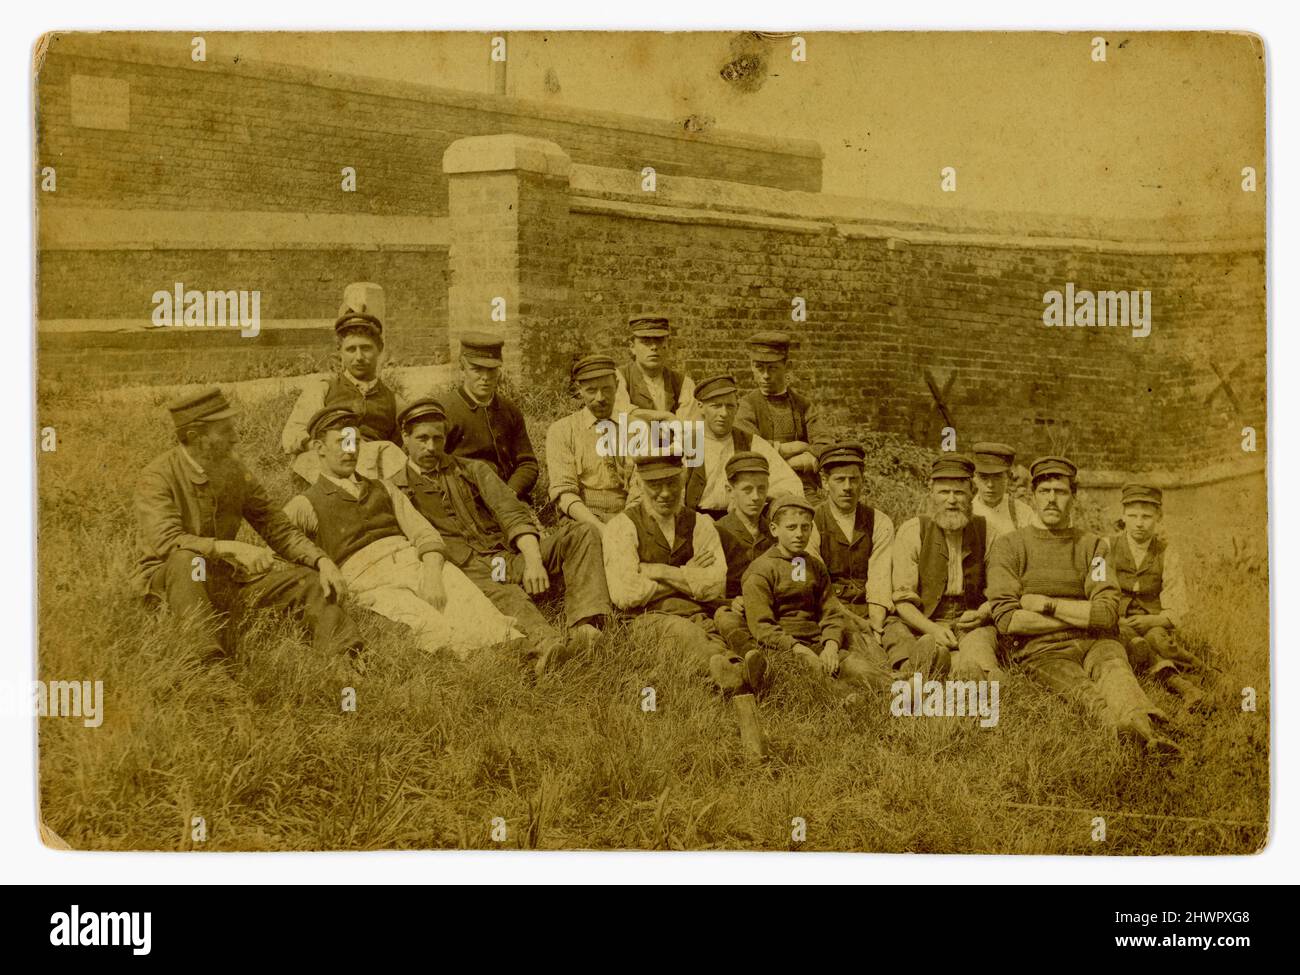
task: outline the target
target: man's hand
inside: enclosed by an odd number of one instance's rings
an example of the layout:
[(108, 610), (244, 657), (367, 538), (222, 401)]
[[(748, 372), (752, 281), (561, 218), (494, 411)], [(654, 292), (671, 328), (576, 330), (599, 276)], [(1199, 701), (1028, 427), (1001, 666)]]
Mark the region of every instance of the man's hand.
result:
[(1162, 615), (1143, 614), (1124, 618), (1121, 622), (1137, 631), (1139, 635), (1144, 636), (1152, 629), (1159, 627), (1172, 628), (1167, 618)]
[(706, 568), (714, 564), (715, 559), (713, 554), (709, 549), (695, 553), (687, 563), (687, 567)]
[(957, 621), (956, 626), (957, 630), (971, 630), (987, 624), (992, 618), (985, 608), (981, 607), (980, 609), (968, 610), (962, 613)]
[(815, 457), (811, 452), (805, 451), (788, 458), (787, 461), (792, 470), (800, 473), (816, 471), (817, 462)]
[(933, 634), (937, 646), (944, 649), (953, 650), (957, 649), (960, 640), (949, 626), (940, 626)]
[(1022, 595), (1020, 599), (1020, 607), (1025, 610), (1043, 615), (1047, 615), (1046, 608), (1052, 601), (1050, 597), (1044, 595), (1027, 593)]
[(732, 600), (731, 607), (732, 611), (743, 616), (745, 610), (743, 595), (738, 595)]
[(838, 672), (840, 666), (839, 655), (839, 645), (834, 641), (826, 641), (823, 649), (819, 657), (823, 668), (829, 677), (834, 677)]
[(344, 595), (346, 589), (346, 585), (340, 569), (330, 558), (321, 558), (317, 564), (320, 586), (327, 599), (332, 597), (336, 600)]
[(529, 595), (536, 595), (547, 591), (550, 585), (550, 578), (543, 563), (540, 558), (527, 553), (523, 556), (524, 564), (522, 578), (522, 586)]
[(260, 575), (270, 571), (274, 564), (272, 552), (268, 549), (263, 547), (235, 541), (222, 542), (220, 554), (224, 557), (233, 561), (249, 574)]
[(420, 596), (435, 609), (440, 612), (445, 609), (447, 599), (443, 579), (444, 560), (440, 557), (427, 557), (422, 561), (420, 581)]

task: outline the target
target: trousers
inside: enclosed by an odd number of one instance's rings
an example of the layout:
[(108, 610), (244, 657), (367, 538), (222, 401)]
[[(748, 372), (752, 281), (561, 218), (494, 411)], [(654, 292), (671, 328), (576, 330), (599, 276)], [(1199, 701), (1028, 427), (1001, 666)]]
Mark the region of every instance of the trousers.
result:
[(942, 680), (950, 673), (963, 680), (1000, 679), (1001, 672), (997, 659), (997, 630), (991, 625), (982, 626), (963, 632), (955, 628), (955, 618), (940, 621), (952, 626), (958, 641), (956, 651), (940, 646), (932, 634), (916, 634), (904, 620), (894, 617), (888, 621), (882, 638), (890, 666), (895, 670), (921, 674), (927, 679)]
[(1122, 728), (1149, 716), (1165, 717), (1146, 695), (1130, 667), (1124, 647), (1116, 640), (1107, 638), (1095, 639), (1073, 637), (1052, 641), (1036, 639), (1034, 652), (1017, 656), (1015, 660), (1029, 675), (1063, 696), (1076, 702), (1101, 722), (1111, 727)]

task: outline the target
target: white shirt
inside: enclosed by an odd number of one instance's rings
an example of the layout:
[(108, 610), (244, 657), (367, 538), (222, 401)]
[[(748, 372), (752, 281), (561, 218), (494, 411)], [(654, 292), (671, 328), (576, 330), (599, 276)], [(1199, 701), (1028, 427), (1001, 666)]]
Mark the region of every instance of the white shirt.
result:
[(339, 478), (325, 471), (321, 471), (321, 475), (339, 487), (344, 490), (354, 498), (358, 498), (361, 490), (359, 482), (354, 474), (345, 479)]
[[(988, 528), (989, 540), (1017, 529), (1040, 524), (1033, 509), (1023, 502), (1013, 498), (1008, 490), (997, 506), (989, 507), (977, 496), (972, 501), (972, 514), (985, 518)], [(1012, 507), (1013, 503), (1015, 507), (1015, 521), (1012, 520)]]

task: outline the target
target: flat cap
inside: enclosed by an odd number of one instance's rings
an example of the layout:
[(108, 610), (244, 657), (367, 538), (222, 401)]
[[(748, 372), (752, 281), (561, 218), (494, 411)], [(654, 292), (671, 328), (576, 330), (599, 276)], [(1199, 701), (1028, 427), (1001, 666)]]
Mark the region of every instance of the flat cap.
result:
[(679, 474), (683, 471), (683, 459), (680, 455), (668, 454), (640, 456), (635, 457), (635, 466), (637, 474), (644, 480), (661, 480)]
[(1143, 502), (1162, 507), (1162, 489), (1153, 486), (1132, 482), (1123, 486), (1121, 492), (1121, 505), (1127, 505), (1132, 503)]
[(319, 410), (312, 416), (307, 425), (309, 436), (313, 440), (317, 439), (330, 430), (357, 426), (360, 422), (360, 415), (348, 407), (335, 405), (326, 406)]
[(727, 480), (731, 481), (741, 473), (755, 473), (770, 474), (768, 460), (762, 455), (752, 451), (735, 451), (727, 461), (724, 469)]
[(729, 394), (738, 392), (738, 386), (733, 376), (725, 374), (708, 377), (696, 383), (694, 393), (696, 401), (703, 402)]
[(788, 356), (791, 339), (787, 333), (779, 331), (763, 331), (752, 334), (746, 342), (751, 360), (775, 362), (785, 360)]
[(767, 515), (770, 520), (775, 520), (782, 509), (794, 507), (807, 512), (815, 516), (816, 509), (814, 505), (798, 494), (790, 493), (785, 493), (769, 500), (767, 507)]
[(636, 337), (667, 337), (671, 332), (669, 319), (665, 316), (660, 314), (640, 314), (629, 318), (629, 328), (632, 335)]
[(398, 429), (404, 431), (412, 424), (421, 420), (445, 420), (446, 416), (444, 407), (440, 401), (431, 397), (425, 397), (411, 402), (400, 411), (397, 416)]
[(614, 359), (606, 355), (594, 354), (581, 357), (575, 361), (571, 369), (571, 378), (575, 381), (583, 381), (615, 374), (617, 369)]
[(835, 465), (850, 464), (864, 466), (865, 458), (865, 450), (861, 444), (849, 441), (842, 441), (827, 444), (820, 449), (817, 456), (817, 468), (819, 472)]
[(357, 329), (368, 331), (376, 337), (381, 337), (383, 329), (382, 320), (384, 313), (384, 293), (381, 286), (369, 282), (357, 282), (346, 286), (334, 327), (337, 336), (346, 331)]
[(971, 447), (976, 472), (983, 474), (991, 474), (1007, 472), (1015, 462), (1015, 448), (1003, 443), (993, 442), (978, 442)]
[(970, 479), (977, 468), (975, 464), (968, 456), (952, 453), (941, 453), (932, 463), (931, 468), (930, 479)]
[(180, 398), (167, 405), (177, 431), (197, 422), (210, 422), (234, 416), (238, 412), (229, 402), (220, 389), (214, 386)]
[(501, 352), (504, 342), (504, 338), (481, 332), (467, 332), (460, 335), (460, 354), (473, 364), (488, 367), (500, 367), (503, 363)]
[(1030, 476), (1031, 484), (1043, 477), (1051, 476), (1064, 477), (1072, 479), (1077, 478), (1077, 467), (1066, 458), (1057, 456), (1046, 456), (1035, 459), (1030, 466)]

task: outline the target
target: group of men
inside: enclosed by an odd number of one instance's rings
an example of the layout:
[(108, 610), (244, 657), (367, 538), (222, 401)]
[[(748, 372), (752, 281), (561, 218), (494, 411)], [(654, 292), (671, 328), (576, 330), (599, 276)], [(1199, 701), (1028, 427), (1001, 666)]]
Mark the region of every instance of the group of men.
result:
[[(493, 645), (512, 645), (539, 675), (586, 647), (618, 618), (711, 679), (721, 693), (766, 690), (771, 655), (788, 654), (851, 701), (887, 689), (899, 676), (1000, 681), (1005, 666), (1019, 666), (1157, 752), (1177, 749), (1159, 728), (1167, 718), (1148, 698), (1136, 674), (1157, 679), (1195, 706), (1202, 694), (1184, 675), (1201, 664), (1174, 636), (1186, 599), (1176, 558), (1159, 533), (1162, 493), (1148, 484), (1123, 488), (1124, 532), (1107, 539), (1070, 525), (1078, 472), (1065, 457), (1042, 457), (1028, 467), (1031, 508), (1007, 490), (1016, 451), (1001, 443), (975, 443), (970, 456), (945, 453), (933, 462), (923, 510), (899, 526), (864, 499), (866, 457), (862, 445), (835, 439), (814, 399), (788, 381), (791, 338), (780, 332), (757, 332), (747, 343), (756, 388), (744, 396), (731, 374), (692, 379), (668, 365), (669, 320), (642, 314), (628, 321), (629, 359), (587, 354), (572, 365), (570, 377), (582, 407), (553, 423), (545, 435), (549, 493), (559, 524), (544, 529), (530, 504), (540, 469), (520, 408), (500, 391), (502, 339), (472, 332), (460, 337), (458, 387), (403, 404), (378, 374), (384, 348), (382, 291), (365, 283), (349, 287), (334, 328), (340, 369), (305, 388), (283, 430), (282, 446), (303, 489), (280, 511), (235, 454), (234, 410), (219, 389), (207, 389), (170, 406), (178, 443), (146, 467), (135, 493), (140, 539), (139, 588), (200, 628), (209, 657), (228, 660), (238, 618), (255, 608), (280, 608), (304, 619), (319, 650), (343, 653), (364, 671), (364, 641), (338, 599), (348, 591), (359, 606), (409, 627), (421, 648), (461, 655)], [(695, 454), (662, 441), (632, 457), (607, 450), (607, 424), (627, 417), (697, 424), (700, 434)], [(533, 600), (561, 583), (565, 625), (552, 624)], [(235, 540), (244, 520), (271, 549)]]

